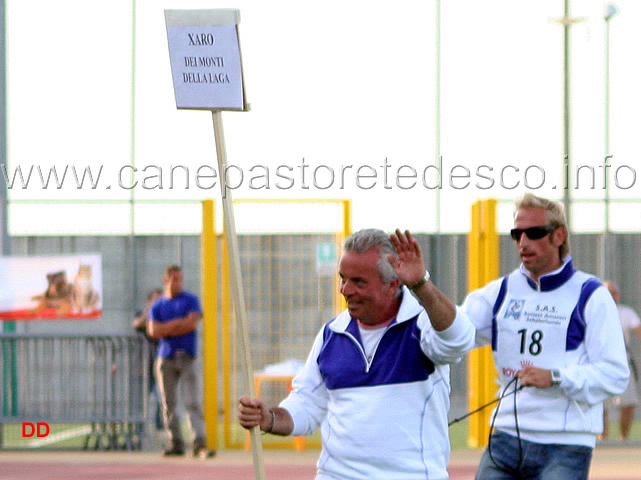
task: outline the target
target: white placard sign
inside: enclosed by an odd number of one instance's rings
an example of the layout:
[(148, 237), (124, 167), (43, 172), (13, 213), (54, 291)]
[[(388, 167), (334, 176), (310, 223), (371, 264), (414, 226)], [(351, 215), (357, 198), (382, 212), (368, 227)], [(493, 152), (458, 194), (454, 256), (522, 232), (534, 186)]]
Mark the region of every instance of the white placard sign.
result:
[(165, 15), (171, 66), (177, 108), (182, 109), (236, 110), (246, 110), (238, 32), (239, 11), (232, 9), (218, 9), (216, 10), (165, 10)]

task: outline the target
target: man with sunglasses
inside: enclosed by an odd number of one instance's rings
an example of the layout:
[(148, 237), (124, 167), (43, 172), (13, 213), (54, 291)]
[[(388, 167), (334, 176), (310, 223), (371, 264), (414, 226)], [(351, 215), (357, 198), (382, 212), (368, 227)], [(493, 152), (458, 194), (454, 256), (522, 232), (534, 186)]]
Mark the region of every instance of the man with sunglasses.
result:
[(624, 392), (629, 373), (616, 306), (607, 289), (593, 276), (575, 269), (571, 258), (567, 224), (562, 205), (527, 193), (515, 203), (515, 227), (510, 231), (522, 264), (517, 270), (469, 294), (462, 307), (475, 325), (477, 346), (491, 345), (500, 383), (500, 393), (515, 393), (500, 403), (493, 414), (493, 432), (476, 474), (476, 479), (488, 480), (527, 479), (554, 480), (587, 480), (593, 447), (602, 429), (602, 402), (611, 396)]
[[(587, 480), (591, 458), (597, 435), (602, 431), (602, 402), (611, 396), (624, 392), (629, 374), (622, 333), (615, 304), (608, 291), (596, 278), (573, 267), (566, 219), (561, 204), (526, 193), (515, 205), (515, 228), (510, 231), (521, 260), (520, 267), (508, 275), (470, 293), (460, 309), (476, 326), (476, 346), (491, 345), (500, 383), (499, 393), (509, 397), (499, 403), (492, 416), (494, 429), (476, 474), (476, 480)], [(417, 243), (410, 233), (397, 233), (392, 237), (401, 263), (411, 264), (414, 277), (421, 267), (416, 255)], [(439, 304), (436, 286), (429, 281), (414, 292)]]

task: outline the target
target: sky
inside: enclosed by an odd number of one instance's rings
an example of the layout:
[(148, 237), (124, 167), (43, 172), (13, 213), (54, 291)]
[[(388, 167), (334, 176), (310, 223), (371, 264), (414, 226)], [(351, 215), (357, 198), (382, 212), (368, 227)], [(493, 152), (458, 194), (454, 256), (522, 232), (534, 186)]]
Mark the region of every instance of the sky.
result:
[[(10, 181), (10, 234), (124, 234), (198, 233), (200, 226), (200, 199), (215, 198), (220, 212), (222, 194), (210, 175), (217, 165), (211, 112), (176, 109), (163, 9), (239, 9), (239, 34), (248, 112), (222, 112), (228, 165), (227, 190), (234, 200), (255, 200), (238, 206), (236, 217), (240, 232), (335, 228), (341, 214), (334, 203), (307, 206), (259, 202), (276, 200), (349, 199), (352, 204), (353, 228), (408, 228), (417, 232), (463, 233), (469, 230), (471, 203), (486, 198), (499, 199), (498, 229), (506, 232), (512, 225), (512, 200), (526, 191), (561, 200), (564, 182), (563, 111), (563, 28), (557, 21), (563, 14), (563, 0), (545, 0), (533, 2), (453, 0), (440, 2), (440, 16), (435, 1), (253, 1), (61, 0), (7, 0), (8, 158), (0, 181)], [(570, 170), (571, 226), (574, 231), (593, 232), (605, 229), (604, 172), (608, 175), (611, 231), (641, 231), (641, 146), (637, 140), (641, 121), (641, 68), (636, 46), (641, 45), (641, 5), (633, 0), (615, 2), (620, 12), (610, 20), (610, 114), (609, 149), (606, 153), (605, 2), (586, 0), (571, 2), (571, 87)], [(61, 188), (50, 175), (48, 186), (42, 184), (55, 166)], [(32, 173), (27, 187), (15, 173), (19, 166), (25, 179)], [(85, 169), (90, 167), (95, 185), (90, 188)], [(85, 171), (84, 188), (76, 185)]]

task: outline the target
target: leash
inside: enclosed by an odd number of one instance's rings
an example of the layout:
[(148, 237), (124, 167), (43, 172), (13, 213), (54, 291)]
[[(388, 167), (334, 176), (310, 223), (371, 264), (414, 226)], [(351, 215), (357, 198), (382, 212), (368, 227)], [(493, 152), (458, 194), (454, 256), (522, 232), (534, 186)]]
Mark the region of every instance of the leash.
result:
[(463, 420), (472, 415), (500, 401), (504, 398), (508, 396), (512, 395), (524, 388), (524, 385), (520, 385), (519, 387), (513, 390), (508, 393), (505, 393), (499, 397), (484, 405), (472, 411), (471, 411), (460, 417), (455, 419), (448, 423), (448, 427)]

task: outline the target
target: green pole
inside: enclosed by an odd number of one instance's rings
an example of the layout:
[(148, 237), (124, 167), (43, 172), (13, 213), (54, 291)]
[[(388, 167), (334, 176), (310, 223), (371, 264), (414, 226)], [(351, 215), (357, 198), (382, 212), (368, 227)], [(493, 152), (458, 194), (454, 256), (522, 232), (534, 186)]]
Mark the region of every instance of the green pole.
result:
[[(131, 186), (135, 178), (134, 170), (135, 168), (136, 143), (136, 130), (135, 126), (136, 108), (136, 48), (137, 4), (136, 0), (132, 0), (132, 19), (131, 42), (131, 54), (130, 111), (130, 161), (131, 169), (130, 174)], [(136, 295), (138, 291), (139, 284), (137, 262), (137, 246), (135, 230), (135, 196), (133, 187), (130, 191), (130, 218), (129, 235), (131, 271), (131, 289), (130, 310), (132, 314), (136, 311)]]
[[(0, 162), (6, 169), (7, 161), (7, 126), (6, 73), (7, 69), (6, 60), (6, 5), (5, 0), (0, 0), (0, 137)], [(2, 339), (2, 384), (3, 388), (2, 413), (5, 416), (17, 414), (17, 371), (15, 360), (14, 339)], [(5, 256), (10, 254), (10, 241), (8, 233), (8, 187), (5, 182), (0, 188), (0, 254)], [(15, 332), (15, 322), (2, 321), (2, 333)], [(2, 428), (0, 424), (0, 447), (3, 442)]]
[[(6, 43), (5, 0), (0, 0), (0, 162), (4, 168), (7, 168), (7, 129), (6, 70)], [(0, 188), (0, 255), (9, 255), (10, 251), (10, 241), (8, 233), (8, 187), (4, 175), (0, 175), (2, 185)], [(6, 326), (14, 322), (3, 322), (3, 331), (8, 331)]]
[[(441, 144), (441, 4), (440, 0), (436, 0), (436, 12), (435, 45), (436, 45), (435, 74), (435, 165), (437, 169), (440, 168)], [(440, 193), (440, 188), (436, 187), (435, 209), (436, 213), (436, 230), (439, 235), (441, 231)]]
[[(604, 151), (605, 153), (604, 162), (607, 163), (611, 157), (610, 146), (610, 20), (618, 13), (618, 9), (613, 4), (609, 4), (604, 16), (605, 24), (605, 63), (604, 67), (605, 73), (604, 129)], [(604, 169), (605, 209), (605, 231), (610, 232), (610, 204), (609, 177), (607, 173), (607, 169)]]
[[(612, 4), (608, 4), (604, 17), (605, 25), (605, 37), (604, 42), (605, 46), (604, 73), (604, 165), (606, 167), (611, 158), (610, 145), (610, 20), (618, 13), (618, 9)], [(610, 236), (610, 198), (608, 169), (604, 166), (604, 231), (601, 237), (600, 262), (600, 276), (607, 279), (611, 277), (610, 270), (612, 269), (613, 259), (611, 259)]]
[(564, 96), (563, 105), (564, 150), (564, 164), (563, 164), (565, 179), (565, 184), (563, 187), (563, 201), (568, 227), (571, 228), (570, 201), (571, 175), (570, 168), (571, 164), (570, 155), (570, 68), (569, 70), (570, 61), (569, 57), (570, 53), (569, 45), (570, 41), (570, 28), (572, 23), (569, 11), (570, 11), (569, 0), (564, 0), (564, 15), (563, 19), (564, 41), (564, 47), (563, 69), (564, 73), (563, 84), (563, 92)]

